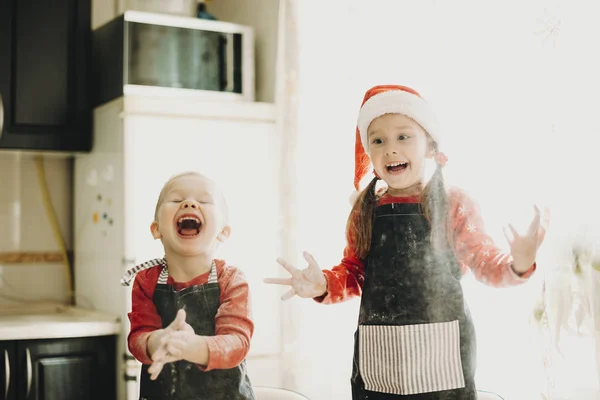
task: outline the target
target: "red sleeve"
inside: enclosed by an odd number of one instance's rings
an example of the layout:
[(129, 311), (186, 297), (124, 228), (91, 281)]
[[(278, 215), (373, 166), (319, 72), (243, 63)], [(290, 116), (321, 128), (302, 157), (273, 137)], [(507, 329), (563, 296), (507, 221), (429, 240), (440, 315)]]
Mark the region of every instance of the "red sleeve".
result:
[(221, 303), (215, 318), (215, 336), (205, 337), (209, 350), (209, 359), (207, 367), (200, 367), (204, 370), (223, 369), (229, 369), (238, 365), (245, 359), (250, 347), (250, 342), (254, 329), (251, 312), (251, 302), (248, 284), (242, 271), (232, 266), (226, 266), (221, 261), (217, 266), (219, 286), (221, 291), (220, 299)]
[(503, 253), (495, 244), (490, 236), (486, 233), (483, 221), (480, 214), (480, 210), (476, 202), (469, 197), (466, 193), (458, 189), (451, 189), (450, 194), (451, 215), (455, 237), (456, 253), (464, 274), (468, 269), (472, 270), (476, 279), (487, 285), (495, 287), (505, 287), (518, 285), (526, 282), (536, 269), (535, 263), (523, 275), (519, 275), (512, 269), (512, 256), (507, 253)]
[(132, 310), (128, 315), (130, 323), (130, 331), (128, 337), (128, 348), (132, 355), (140, 362), (144, 364), (151, 364), (152, 362), (147, 351), (147, 343), (150, 333), (158, 329), (162, 329), (162, 320), (156, 309), (153, 301), (153, 297), (161, 267), (155, 267), (142, 271), (136, 275), (132, 289)]
[(313, 299), (319, 303), (328, 304), (332, 304), (342, 302), (361, 295), (364, 282), (364, 262), (357, 255), (353, 245), (352, 235), (348, 235), (348, 243), (344, 251), (344, 255), (341, 263), (330, 270), (323, 270), (327, 283), (327, 294)]

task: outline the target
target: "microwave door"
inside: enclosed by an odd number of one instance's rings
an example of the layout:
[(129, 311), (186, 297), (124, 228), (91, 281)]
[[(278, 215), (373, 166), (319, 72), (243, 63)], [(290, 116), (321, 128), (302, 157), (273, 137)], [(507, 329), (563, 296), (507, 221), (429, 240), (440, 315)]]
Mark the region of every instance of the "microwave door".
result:
[(235, 60), (234, 41), (232, 36), (231, 44), (227, 45), (227, 38), (223, 37), (224, 41), (226, 53), (224, 69), (226, 73), (227, 78), (226, 83), (224, 90), (226, 92), (233, 92), (235, 88), (235, 83), (234, 68)]
[(233, 43), (230, 44), (226, 35), (220, 35), (218, 43), (219, 64), (220, 78), (220, 90), (226, 92), (233, 92), (234, 88), (234, 66), (233, 59), (234, 61)]

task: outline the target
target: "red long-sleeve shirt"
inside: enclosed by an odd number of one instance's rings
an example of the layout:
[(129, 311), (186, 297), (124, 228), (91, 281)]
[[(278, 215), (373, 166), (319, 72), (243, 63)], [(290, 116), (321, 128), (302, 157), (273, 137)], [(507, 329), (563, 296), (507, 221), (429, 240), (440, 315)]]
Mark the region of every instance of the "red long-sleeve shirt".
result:
[[(461, 268), (463, 275), (472, 270), (476, 279), (490, 286), (503, 287), (518, 285), (526, 282), (536, 268), (536, 263), (532, 265), (530, 269), (520, 276), (516, 274), (512, 267), (512, 257), (498, 249), (491, 237), (486, 233), (478, 205), (463, 191), (457, 188), (450, 188), (449, 193), (450, 216), (455, 240), (455, 252)], [(324, 296), (314, 299), (318, 302), (329, 304), (341, 302), (361, 294), (364, 281), (364, 262), (357, 255), (353, 246), (352, 237), (349, 237), (341, 263), (330, 270), (323, 270), (327, 281), (328, 291)], [(420, 196), (406, 197), (395, 197), (384, 195), (379, 199), (379, 205), (394, 203), (416, 203), (420, 201)]]
[[(217, 277), (220, 290), (220, 305), (215, 320), (215, 336), (209, 336), (205, 337), (209, 350), (209, 358), (208, 365), (200, 368), (206, 371), (216, 369), (228, 369), (239, 365), (247, 355), (254, 329), (251, 313), (251, 304), (248, 284), (242, 271), (219, 260), (215, 260), (217, 271)], [(139, 272), (135, 279), (132, 290), (132, 310), (128, 315), (131, 325), (128, 337), (128, 347), (133, 356), (144, 365), (153, 363), (147, 352), (147, 343), (150, 333), (158, 329), (162, 329), (162, 321), (153, 302), (153, 297), (159, 275), (163, 267), (158, 266)], [(206, 284), (208, 281), (209, 271), (185, 283), (174, 282), (170, 276), (167, 283), (173, 285), (176, 290), (180, 290), (190, 286)]]

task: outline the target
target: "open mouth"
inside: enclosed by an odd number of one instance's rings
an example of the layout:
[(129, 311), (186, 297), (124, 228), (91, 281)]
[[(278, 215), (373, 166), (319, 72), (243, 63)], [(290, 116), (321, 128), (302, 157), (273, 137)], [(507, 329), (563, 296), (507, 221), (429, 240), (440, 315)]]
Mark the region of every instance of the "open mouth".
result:
[(177, 223), (177, 231), (180, 236), (184, 237), (189, 238), (197, 236), (200, 232), (202, 227), (202, 223), (200, 219), (193, 215), (185, 215), (180, 217)]
[(387, 171), (390, 172), (399, 172), (405, 170), (408, 166), (408, 162), (394, 162), (396, 163), (391, 163), (387, 165), (386, 166)]

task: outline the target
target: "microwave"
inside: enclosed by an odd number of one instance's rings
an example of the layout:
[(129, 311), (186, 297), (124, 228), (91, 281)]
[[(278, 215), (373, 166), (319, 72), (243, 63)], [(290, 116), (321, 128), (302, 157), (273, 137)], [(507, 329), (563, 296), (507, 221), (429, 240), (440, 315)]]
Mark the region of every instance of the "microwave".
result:
[(94, 30), (92, 34), (92, 95), (94, 107), (125, 95), (190, 96), (208, 100), (255, 101), (254, 31), (251, 27), (225, 22), (137, 11), (127, 11), (121, 15)]

